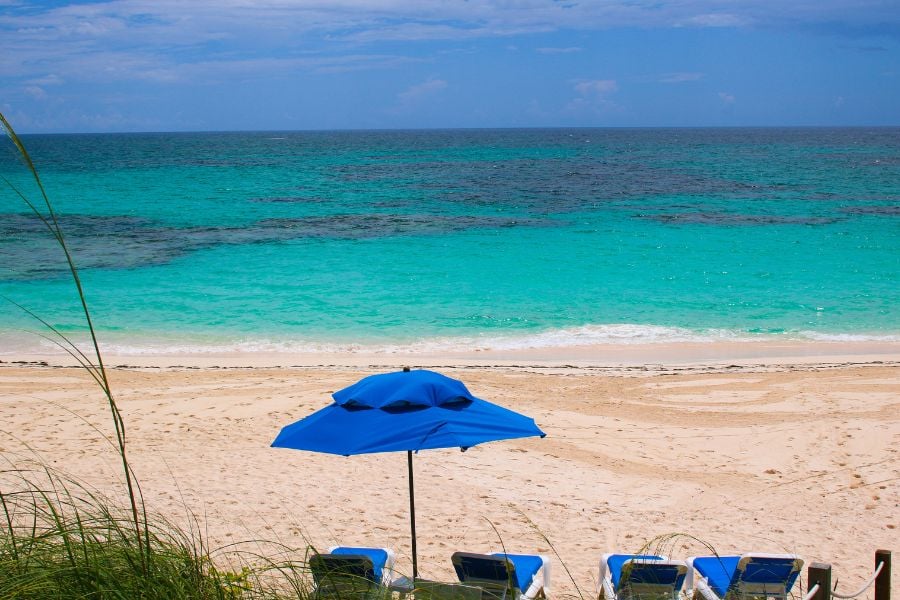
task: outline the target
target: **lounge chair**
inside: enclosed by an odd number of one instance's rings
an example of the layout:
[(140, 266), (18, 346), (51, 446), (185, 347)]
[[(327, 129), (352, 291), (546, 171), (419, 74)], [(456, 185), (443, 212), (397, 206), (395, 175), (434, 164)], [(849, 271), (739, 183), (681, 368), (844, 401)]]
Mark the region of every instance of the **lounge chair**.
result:
[(386, 548), (348, 547), (332, 547), (327, 554), (313, 554), (309, 559), (309, 565), (315, 585), (314, 598), (335, 599), (374, 598), (388, 595), (387, 587), (390, 581), (394, 560), (394, 552)]
[(490, 600), (533, 600), (537, 598), (546, 598), (550, 587), (550, 567), (549, 558), (543, 555), (533, 555), (498, 553), (488, 555), (462, 552), (455, 552), (451, 558), (456, 573), (461, 583), (482, 588), (484, 598)]
[(800, 557), (790, 554), (746, 554), (742, 556), (706, 556), (689, 558), (687, 563), (690, 568), (688, 579), (688, 588), (693, 590), (694, 598), (701, 596), (707, 600), (744, 600), (752, 598), (764, 598), (783, 599), (787, 597), (803, 566), (803, 561)]
[(600, 562), (598, 579), (599, 585), (598, 598), (604, 600), (676, 600), (679, 596), (688, 572), (685, 562), (669, 560), (663, 556), (652, 555), (604, 554)]
[(482, 588), (458, 583), (447, 583), (425, 580), (416, 580), (414, 589), (412, 592), (416, 600), (482, 600), (483, 592)]

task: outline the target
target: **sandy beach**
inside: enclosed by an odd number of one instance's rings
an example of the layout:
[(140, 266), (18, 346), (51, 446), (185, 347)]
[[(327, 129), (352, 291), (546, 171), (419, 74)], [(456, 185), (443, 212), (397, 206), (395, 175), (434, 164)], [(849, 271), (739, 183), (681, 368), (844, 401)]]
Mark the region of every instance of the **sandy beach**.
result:
[[(490, 551), (505, 545), (509, 552), (541, 552), (553, 556), (553, 594), (594, 593), (599, 556), (607, 551), (633, 552), (652, 542), (675, 559), (708, 552), (707, 543), (720, 553), (789, 552), (833, 565), (839, 591), (852, 592), (871, 575), (874, 550), (900, 548), (900, 368), (895, 351), (853, 355), (820, 348), (818, 352), (794, 353), (791, 361), (761, 358), (752, 350), (730, 361), (715, 353), (689, 364), (663, 360), (650, 366), (636, 358), (614, 362), (552, 361), (513, 356), (502, 360), (449, 357), (357, 357), (277, 366), (207, 358), (194, 365), (177, 359), (111, 359), (110, 377), (126, 422), (130, 456), (150, 508), (178, 522), (189, 510), (201, 521), (213, 547), (249, 539), (275, 539), (294, 546), (369, 545), (394, 548), (400, 573), (411, 572), (406, 463), (401, 453), (344, 458), (268, 447), (280, 428), (330, 403), (330, 393), (395, 363), (440, 366), (439, 371), (464, 381), (475, 395), (533, 416), (548, 437), (492, 443), (468, 450), (426, 450), (415, 457), (419, 569), (423, 577), (452, 580), (451, 553), (457, 550)], [(28, 365), (7, 360), (0, 365), (0, 451), (6, 461), (21, 463), (35, 456), (111, 494), (119, 494), (118, 456), (100, 434), (111, 435), (111, 420), (99, 390), (82, 370), (27, 356)]]

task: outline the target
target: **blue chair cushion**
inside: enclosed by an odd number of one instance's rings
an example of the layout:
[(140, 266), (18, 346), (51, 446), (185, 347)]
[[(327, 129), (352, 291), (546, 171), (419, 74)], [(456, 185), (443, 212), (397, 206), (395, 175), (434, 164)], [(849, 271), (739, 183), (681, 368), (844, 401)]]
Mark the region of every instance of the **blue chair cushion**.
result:
[(662, 557), (654, 555), (641, 555), (619, 554), (612, 554), (607, 561), (607, 567), (610, 573), (614, 589), (619, 589), (622, 570), (625, 562), (632, 559), (649, 560), (663, 560)]
[(330, 553), (337, 555), (360, 555), (365, 556), (371, 560), (373, 564), (373, 570), (376, 582), (382, 582), (382, 574), (388, 558), (388, 553), (383, 549), (378, 548), (356, 547), (337, 547)]
[(790, 591), (800, 571), (793, 571), (794, 559), (753, 557), (743, 573), (739, 573), (737, 569), (741, 556), (723, 556), (721, 557), (703, 557), (693, 560), (694, 567), (707, 578), (710, 588), (720, 597), (724, 597), (728, 590), (740, 581), (751, 583), (769, 583), (779, 587), (784, 586), (784, 591)]
[(753, 583), (770, 583), (784, 586), (785, 591), (790, 591), (800, 571), (793, 571), (794, 559), (779, 558), (753, 557), (751, 562), (747, 566), (744, 572), (740, 577), (741, 581)]
[(514, 565), (516, 578), (515, 584), (521, 592), (527, 591), (531, 584), (534, 577), (543, 565), (542, 557), (535, 555), (530, 555), (495, 553), (494, 556), (507, 558)]
[(723, 556), (717, 557), (713, 556), (711, 557), (702, 557), (694, 559), (693, 564), (697, 571), (702, 575), (707, 578), (709, 587), (721, 598), (725, 596), (731, 584), (736, 572), (740, 556)]

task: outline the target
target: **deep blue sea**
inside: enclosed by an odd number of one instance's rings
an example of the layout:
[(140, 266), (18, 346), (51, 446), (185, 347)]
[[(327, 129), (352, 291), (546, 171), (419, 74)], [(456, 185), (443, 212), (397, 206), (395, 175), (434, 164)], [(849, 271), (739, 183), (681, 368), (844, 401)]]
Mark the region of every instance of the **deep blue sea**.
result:
[[(135, 134), (23, 136), (80, 270), (101, 341), (121, 352), (313, 350), (416, 348), (447, 349), (506, 348), (725, 339), (900, 340), (900, 128), (764, 129), (573, 129)], [(40, 324), (12, 302), (20, 304), (69, 335), (83, 336), (84, 325), (62, 253), (10, 184), (36, 204), (42, 197), (4, 138), (0, 160), (0, 228), (0, 353), (47, 347)]]

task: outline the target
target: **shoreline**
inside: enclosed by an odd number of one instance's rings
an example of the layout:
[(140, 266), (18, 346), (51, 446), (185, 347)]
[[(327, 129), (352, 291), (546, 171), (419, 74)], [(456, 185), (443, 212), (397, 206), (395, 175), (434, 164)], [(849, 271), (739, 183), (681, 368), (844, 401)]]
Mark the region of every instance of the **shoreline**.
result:
[[(630, 344), (602, 344), (587, 346), (443, 352), (265, 352), (150, 353), (120, 355), (104, 352), (104, 365), (117, 368), (156, 369), (179, 369), (342, 368), (401, 368), (406, 366), (424, 368), (460, 368), (570, 370), (584, 369), (595, 372), (617, 373), (706, 371), (830, 367), (865, 365), (900, 365), (900, 342), (762, 341), (740, 341), (736, 342), (686, 342)], [(31, 366), (71, 367), (79, 364), (70, 356), (61, 352), (0, 355), (0, 367)]]

